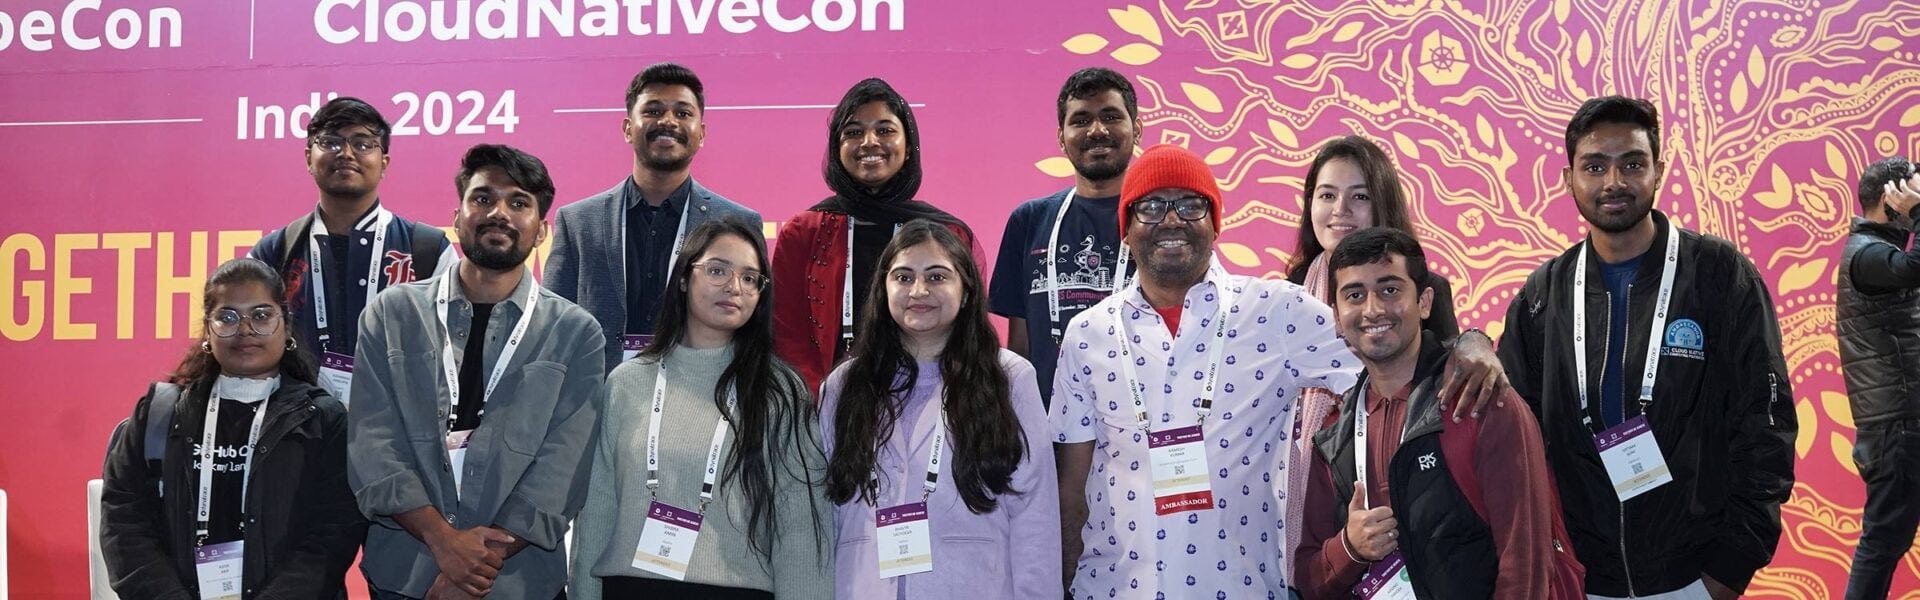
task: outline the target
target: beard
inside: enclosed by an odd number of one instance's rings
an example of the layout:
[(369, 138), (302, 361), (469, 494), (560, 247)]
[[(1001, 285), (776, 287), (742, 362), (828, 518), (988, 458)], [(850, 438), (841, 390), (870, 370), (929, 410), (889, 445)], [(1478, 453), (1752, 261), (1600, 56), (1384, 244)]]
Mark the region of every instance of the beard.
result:
[[(502, 271), (521, 266), (531, 254), (531, 248), (522, 249), (519, 245), (520, 237), (518, 232), (504, 226), (496, 225), (483, 225), (475, 229), (472, 236), (461, 235), (461, 247), (466, 259), (483, 268), (495, 271)], [(502, 248), (487, 245), (479, 240), (489, 232), (497, 230), (510, 238), (510, 243)]]
[(1123, 150), (1118, 144), (1095, 144), (1083, 149), (1083, 157), (1085, 150), (1100, 147), (1112, 148), (1114, 152), (1112, 156), (1105, 161), (1072, 161), (1075, 171), (1082, 177), (1090, 181), (1107, 181), (1124, 175), (1132, 157), (1130, 151)]
[[(635, 147), (636, 153), (645, 167), (650, 170), (669, 172), (683, 170), (689, 166), (693, 156), (687, 133), (681, 130), (667, 130), (657, 127), (648, 129)], [(654, 138), (663, 134), (672, 137), (687, 151), (683, 156), (673, 156), (671, 150), (656, 152), (651, 149)]]
[[(1156, 234), (1144, 252), (1135, 252), (1136, 258), (1140, 259), (1142, 269), (1153, 276), (1156, 281), (1174, 284), (1197, 282), (1204, 278), (1209, 265), (1210, 254), (1200, 236), (1189, 229), (1178, 234)], [(1170, 240), (1182, 240), (1188, 243), (1186, 251), (1179, 257), (1163, 257), (1154, 243)], [(1166, 217), (1172, 219), (1178, 216), (1170, 214)]]
[(1626, 196), (1628, 209), (1624, 212), (1616, 214), (1607, 214), (1602, 212), (1601, 205), (1621, 197), (1601, 195), (1590, 201), (1581, 201), (1576, 203), (1583, 219), (1596, 229), (1603, 232), (1614, 234), (1630, 231), (1649, 216), (1654, 202), (1651, 197)]

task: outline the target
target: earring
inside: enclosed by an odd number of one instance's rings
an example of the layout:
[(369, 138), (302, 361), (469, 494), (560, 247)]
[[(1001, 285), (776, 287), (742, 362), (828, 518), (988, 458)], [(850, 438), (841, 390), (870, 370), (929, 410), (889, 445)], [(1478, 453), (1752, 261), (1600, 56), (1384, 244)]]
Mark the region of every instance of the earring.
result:
[(206, 353), (211, 353), (210, 341), (203, 341), (201, 345), (201, 350)]
[(290, 351), (295, 350), (298, 348), (296, 341), (290, 337), (287, 339), (286, 350)]

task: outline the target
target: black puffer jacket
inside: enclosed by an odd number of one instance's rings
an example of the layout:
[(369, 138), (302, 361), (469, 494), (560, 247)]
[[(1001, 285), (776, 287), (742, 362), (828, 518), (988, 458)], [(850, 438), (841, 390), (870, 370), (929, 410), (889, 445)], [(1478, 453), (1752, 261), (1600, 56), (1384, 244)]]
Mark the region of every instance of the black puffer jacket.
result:
[[(345, 598), (345, 574), (365, 537), (367, 523), (360, 514), (347, 481), (346, 409), (319, 387), (285, 378), (270, 399), (253, 460), (244, 540), (243, 595), (245, 599), (304, 599)], [(193, 560), (194, 522), (192, 496), (198, 482), (191, 449), (202, 433), (211, 382), (201, 382), (184, 390), (168, 431), (164, 459), (151, 463), (144, 456), (147, 416), (154, 394), (152, 387), (136, 406), (130, 419), (110, 443), (103, 478), (101, 548), (114, 590), (123, 598), (192, 600), (199, 597)]]
[(1868, 254), (1867, 260), (1899, 259), (1907, 250), (1900, 245), (1907, 242), (1905, 229), (1856, 218), (1839, 266), (1836, 311), (1838, 348), (1844, 370), (1844, 379), (1856, 426), (1863, 428), (1902, 419), (1920, 418), (1920, 286), (1884, 290), (1857, 280), (1854, 266)]
[[(1674, 591), (1706, 575), (1735, 590), (1744, 590), (1757, 570), (1770, 563), (1782, 529), (1779, 507), (1792, 490), (1796, 415), (1776, 318), (1768, 287), (1750, 261), (1726, 241), (1671, 227), (1665, 215), (1655, 211), (1656, 236), (1629, 289), (1632, 302), (1626, 340), (1609, 340), (1609, 300), (1596, 256), (1589, 254), (1587, 287), (1578, 299), (1588, 303), (1589, 410), (1595, 431), (1583, 426), (1574, 363), (1572, 301), (1575, 251), (1593, 252), (1587, 243), (1570, 250), (1536, 270), (1510, 305), (1498, 353), (1514, 386), (1540, 420), (1550, 466), (1559, 484), (1567, 528), (1587, 572), (1586, 593), (1617, 597)], [(1625, 343), (1623, 376), (1628, 417), (1641, 414), (1638, 392), (1668, 235), (1681, 235), (1674, 288), (1652, 402), (1645, 412), (1674, 480), (1621, 504), (1592, 439), (1601, 422), (1598, 406), (1606, 343)]]

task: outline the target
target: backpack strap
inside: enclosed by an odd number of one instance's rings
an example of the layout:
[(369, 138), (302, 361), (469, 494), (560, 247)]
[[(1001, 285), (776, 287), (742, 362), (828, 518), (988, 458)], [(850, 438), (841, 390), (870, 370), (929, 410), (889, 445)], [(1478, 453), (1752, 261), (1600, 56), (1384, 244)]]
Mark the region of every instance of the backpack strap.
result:
[(1474, 457), (1477, 451), (1477, 441), (1480, 434), (1482, 421), (1476, 418), (1450, 425), (1468, 427), (1470, 431), (1441, 436), (1442, 450), (1447, 464), (1447, 468), (1455, 483), (1482, 521), (1487, 521), (1487, 513), (1477, 474)]
[(296, 242), (305, 241), (310, 232), (314, 212), (309, 212), (297, 218), (293, 221), (283, 230), (282, 245), (278, 263), (274, 265), (275, 269), (283, 274), (294, 250)]
[(416, 282), (433, 276), (437, 268), (437, 263), (443, 251), (442, 244), (445, 239), (445, 232), (436, 227), (419, 222), (412, 222), (412, 257), (411, 268)]
[(164, 461), (168, 431), (172, 426), (176, 409), (181, 397), (181, 387), (173, 383), (162, 382), (154, 384), (152, 399), (149, 404), (144, 442), (144, 458), (149, 461)]

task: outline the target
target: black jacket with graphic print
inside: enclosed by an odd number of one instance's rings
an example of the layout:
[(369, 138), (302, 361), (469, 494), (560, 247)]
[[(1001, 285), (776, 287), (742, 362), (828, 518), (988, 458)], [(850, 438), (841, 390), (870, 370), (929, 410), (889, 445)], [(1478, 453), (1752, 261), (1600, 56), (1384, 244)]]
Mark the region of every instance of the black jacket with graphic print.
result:
[(1644, 410), (1674, 480), (1626, 502), (1623, 510), (1592, 439), (1602, 426), (1599, 395), (1607, 344), (1624, 342), (1609, 339), (1609, 299), (1595, 255), (1588, 255), (1587, 287), (1580, 296), (1587, 304), (1589, 428), (1583, 425), (1573, 346), (1573, 286), (1576, 251), (1591, 252), (1590, 244), (1578, 245), (1536, 269), (1509, 307), (1499, 353), (1513, 385), (1540, 420), (1549, 461), (1560, 489), (1567, 527), (1578, 555), (1587, 568), (1587, 593), (1618, 597), (1674, 591), (1706, 575), (1735, 590), (1744, 590), (1755, 572), (1770, 562), (1782, 531), (1779, 506), (1792, 492), (1796, 417), (1778, 322), (1767, 285), (1750, 261), (1727, 241), (1672, 227), (1665, 215), (1655, 210), (1656, 236), (1628, 290), (1631, 301), (1622, 374), (1627, 418), (1642, 414), (1639, 392), (1649, 332), (1660, 285), (1667, 235), (1681, 234), (1672, 300), (1652, 402)]

